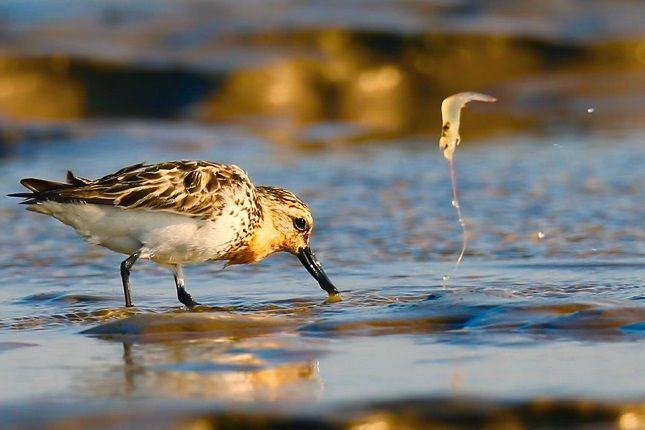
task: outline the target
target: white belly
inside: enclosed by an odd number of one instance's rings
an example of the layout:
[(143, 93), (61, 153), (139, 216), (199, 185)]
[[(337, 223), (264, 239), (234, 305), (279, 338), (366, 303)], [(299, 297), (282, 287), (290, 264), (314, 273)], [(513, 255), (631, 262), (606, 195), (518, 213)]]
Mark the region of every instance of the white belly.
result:
[(60, 203), (48, 201), (30, 207), (31, 210), (52, 216), (75, 229), (78, 233), (91, 243), (100, 245), (119, 253), (130, 254), (141, 250), (141, 258), (146, 258), (156, 262), (167, 264), (183, 264), (196, 263), (222, 258), (236, 239), (239, 232), (248, 225), (248, 220), (242, 219), (243, 212), (236, 217), (225, 216), (214, 221), (207, 221), (169, 213), (141, 209), (127, 210), (105, 205)]

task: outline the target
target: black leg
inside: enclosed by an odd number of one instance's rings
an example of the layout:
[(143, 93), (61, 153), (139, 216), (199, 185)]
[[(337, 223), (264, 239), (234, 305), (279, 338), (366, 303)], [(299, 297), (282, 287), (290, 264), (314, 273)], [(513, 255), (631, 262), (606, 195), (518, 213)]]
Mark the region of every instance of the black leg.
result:
[(185, 286), (182, 267), (178, 265), (171, 266), (173, 273), (176, 285), (177, 295), (180, 302), (189, 308), (192, 308), (200, 304), (193, 300), (190, 294), (186, 291)]
[(189, 308), (192, 308), (199, 305), (199, 303), (195, 302), (192, 298), (190, 294), (184, 289), (186, 288), (179, 288), (178, 286), (177, 291), (179, 301)]
[(121, 264), (120, 268), (121, 274), (125, 297), (125, 307), (133, 307), (130, 287), (129, 279), (130, 275), (130, 270), (139, 257), (140, 252), (136, 252), (124, 260)]

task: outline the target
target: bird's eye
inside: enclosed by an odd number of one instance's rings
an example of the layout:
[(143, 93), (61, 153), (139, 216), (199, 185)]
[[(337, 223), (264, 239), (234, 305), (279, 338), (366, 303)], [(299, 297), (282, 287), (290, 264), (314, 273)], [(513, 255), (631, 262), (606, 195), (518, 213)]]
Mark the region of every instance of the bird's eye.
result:
[(304, 218), (294, 218), (293, 221), (294, 226), (297, 230), (301, 231), (305, 231), (307, 228), (308, 227), (307, 222)]

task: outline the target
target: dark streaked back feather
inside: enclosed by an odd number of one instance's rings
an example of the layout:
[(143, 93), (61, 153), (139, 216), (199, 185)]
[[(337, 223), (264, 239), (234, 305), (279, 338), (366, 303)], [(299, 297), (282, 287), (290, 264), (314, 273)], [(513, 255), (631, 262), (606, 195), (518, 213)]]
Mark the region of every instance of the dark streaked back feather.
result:
[(87, 185), (91, 184), (93, 181), (88, 179), (77, 176), (71, 171), (67, 171), (66, 181), (67, 179), (67, 184), (72, 185), (78, 186)]
[(239, 167), (203, 161), (173, 161), (150, 165), (141, 163), (132, 165), (96, 180), (85, 179), (68, 172), (67, 178), (68, 184), (59, 183), (29, 178), (21, 182), (34, 194), (22, 193), (13, 195), (29, 199), (25, 203), (35, 203), (48, 200), (69, 203), (87, 203), (111, 205), (128, 209), (144, 209), (164, 211), (204, 219), (211, 219), (221, 214), (228, 205), (243, 206), (257, 212), (255, 197), (255, 189), (245, 173)]

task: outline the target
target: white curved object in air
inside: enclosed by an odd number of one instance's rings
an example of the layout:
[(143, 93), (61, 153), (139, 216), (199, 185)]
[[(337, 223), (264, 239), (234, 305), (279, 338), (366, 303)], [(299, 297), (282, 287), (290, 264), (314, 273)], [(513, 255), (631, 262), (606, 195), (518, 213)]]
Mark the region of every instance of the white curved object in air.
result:
[(459, 131), (461, 110), (469, 101), (479, 101), (489, 103), (495, 102), (496, 98), (484, 94), (472, 92), (462, 92), (451, 96), (444, 99), (441, 106), (442, 118), (442, 131), (440, 141), (440, 147), (446, 159), (452, 160), (453, 154), (460, 141)]
[[(443, 100), (441, 108), (442, 116), (442, 130), (439, 145), (445, 158), (449, 161), (452, 190), (452, 205), (456, 210), (458, 217), (458, 221), (462, 229), (463, 235), (462, 249), (457, 259), (454, 267), (452, 273), (456, 271), (463, 258), (467, 245), (467, 233), (465, 221), (461, 212), (457, 191), (456, 172), (453, 156), (457, 146), (460, 142), (459, 130), (461, 109), (470, 101), (479, 101), (489, 103), (495, 102), (496, 98), (488, 95), (472, 92), (462, 92), (448, 97)], [(442, 280), (446, 281), (451, 277), (445, 274)]]

